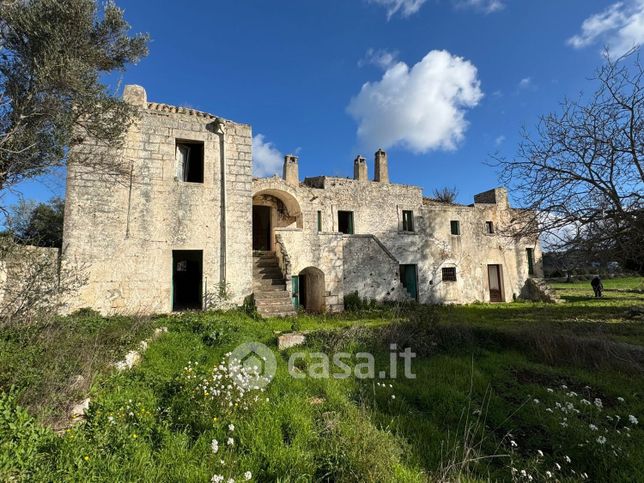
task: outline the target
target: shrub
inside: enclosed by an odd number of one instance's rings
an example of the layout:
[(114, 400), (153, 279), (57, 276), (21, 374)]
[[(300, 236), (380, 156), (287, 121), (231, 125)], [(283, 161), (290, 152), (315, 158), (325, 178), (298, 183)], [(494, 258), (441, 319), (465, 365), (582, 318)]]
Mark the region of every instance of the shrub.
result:
[(0, 480), (5, 481), (29, 480), (34, 473), (42, 469), (48, 465), (47, 456), (56, 442), (56, 437), (51, 431), (41, 426), (23, 409), (17, 405), (15, 393), (0, 393)]

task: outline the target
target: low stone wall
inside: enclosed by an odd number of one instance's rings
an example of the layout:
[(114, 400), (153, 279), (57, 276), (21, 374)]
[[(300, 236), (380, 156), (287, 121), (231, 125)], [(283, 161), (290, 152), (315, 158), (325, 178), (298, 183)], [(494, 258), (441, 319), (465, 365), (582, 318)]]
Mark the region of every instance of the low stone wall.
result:
[(68, 276), (61, 278), (60, 271), (60, 252), (58, 248), (49, 248), (5, 243), (0, 248), (0, 320), (7, 320), (17, 317), (26, 317), (32, 313), (44, 310), (51, 311), (56, 311), (62, 302), (61, 295), (67, 288)]
[(343, 281), (345, 295), (356, 291), (361, 298), (383, 301), (404, 301), (412, 299), (400, 281), (398, 260), (372, 235), (349, 235), (344, 237), (344, 249), (343, 256), (344, 268), (343, 272), (344, 276)]

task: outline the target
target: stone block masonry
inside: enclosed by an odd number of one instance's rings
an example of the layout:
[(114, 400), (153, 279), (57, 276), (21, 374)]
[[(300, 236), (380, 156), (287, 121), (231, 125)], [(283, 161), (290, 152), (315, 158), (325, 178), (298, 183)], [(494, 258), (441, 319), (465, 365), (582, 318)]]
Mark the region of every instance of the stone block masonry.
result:
[[(374, 155), (373, 180), (369, 180), (367, 160), (359, 154), (353, 162), (353, 179), (336, 177), (299, 178), (299, 159), (291, 154), (285, 157), (282, 177), (252, 178), (252, 127), (197, 110), (148, 101), (146, 92), (141, 86), (125, 86), (124, 99), (139, 110), (121, 149), (102, 148), (88, 138), (71, 152), (68, 172), (62, 268), (81, 267), (87, 272), (87, 282), (73, 299), (67, 300), (66, 311), (88, 306), (104, 313), (162, 313), (190, 308), (201, 309), (224, 292), (229, 303), (240, 304), (256, 286), (270, 286), (263, 302), (266, 306), (291, 304), (300, 310), (337, 312), (343, 309), (344, 296), (353, 292), (370, 299), (432, 303), (455, 303), (509, 301), (520, 294), (528, 278), (541, 276), (539, 241), (504, 236), (504, 228), (521, 213), (508, 205), (506, 189), (496, 188), (479, 194), (470, 206), (442, 203), (424, 197), (421, 188), (392, 183), (390, 160), (381, 148)], [(118, 169), (108, 175), (91, 167), (93, 158), (109, 159)], [(275, 258), (274, 267), (260, 267), (261, 261)]]

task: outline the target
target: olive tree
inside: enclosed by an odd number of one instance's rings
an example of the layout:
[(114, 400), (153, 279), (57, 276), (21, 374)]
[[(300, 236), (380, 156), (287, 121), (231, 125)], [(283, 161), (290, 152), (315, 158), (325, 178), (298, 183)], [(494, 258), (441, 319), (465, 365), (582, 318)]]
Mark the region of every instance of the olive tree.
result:
[[(0, 0), (0, 196), (23, 181), (43, 174), (55, 167), (64, 166), (69, 149), (82, 140), (83, 136), (89, 136), (106, 146), (118, 146), (132, 118), (132, 109), (123, 101), (112, 96), (101, 81), (101, 75), (124, 69), (127, 64), (136, 62), (147, 54), (147, 36), (142, 34), (129, 36), (129, 26), (124, 18), (123, 11), (110, 1), (99, 9), (95, 0)], [(86, 162), (109, 163), (109, 159), (99, 157), (88, 157)]]

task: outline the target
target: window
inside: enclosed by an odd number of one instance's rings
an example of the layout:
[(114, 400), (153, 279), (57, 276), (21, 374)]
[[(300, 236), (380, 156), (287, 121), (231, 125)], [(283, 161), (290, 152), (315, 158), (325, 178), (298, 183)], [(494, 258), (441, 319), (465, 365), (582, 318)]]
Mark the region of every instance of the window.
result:
[(534, 275), (534, 249), (532, 248), (526, 248), (526, 252), (528, 264), (528, 274), (530, 275)]
[(489, 234), (493, 234), (494, 232), (494, 226), (492, 221), (486, 221), (485, 223), (486, 229), (486, 233)]
[(456, 275), (456, 268), (454, 267), (446, 267), (442, 268), (442, 281), (455, 281), (457, 280)]
[(185, 182), (204, 183), (204, 146), (203, 142), (192, 141), (176, 140), (177, 179)]
[(348, 234), (354, 234), (354, 225), (353, 212), (349, 211), (338, 211), (338, 229), (341, 233)]
[(402, 227), (403, 231), (413, 232), (414, 230), (414, 224), (413, 211), (409, 210), (403, 210), (402, 215)]
[(450, 222), (451, 230), (451, 234), (454, 235), (460, 235), (460, 222), (457, 220), (451, 220)]
[(322, 212), (318, 210), (317, 213), (317, 231), (320, 232), (322, 231)]

